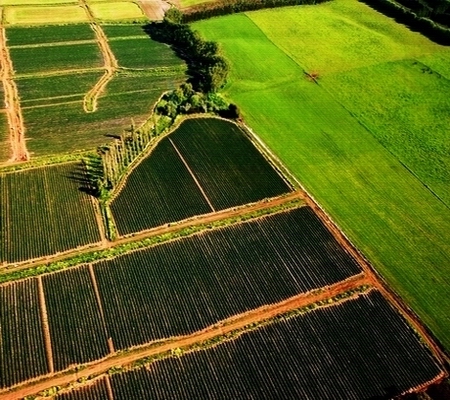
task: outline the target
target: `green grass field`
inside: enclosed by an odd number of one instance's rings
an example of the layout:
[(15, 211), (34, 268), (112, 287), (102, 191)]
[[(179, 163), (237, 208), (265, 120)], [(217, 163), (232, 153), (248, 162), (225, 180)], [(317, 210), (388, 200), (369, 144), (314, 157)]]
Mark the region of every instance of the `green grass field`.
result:
[[(450, 286), (446, 283), (450, 272), (450, 213), (448, 207), (440, 201), (389, 151), (340, 103), (339, 91), (331, 92), (326, 85), (316, 84), (305, 78), (304, 69), (318, 71), (325, 82), (334, 74), (374, 65), (376, 73), (381, 73), (379, 64), (426, 55), (443, 49), (358, 2), (337, 0), (328, 4), (279, 9), (212, 19), (193, 24), (209, 40), (219, 40), (231, 65), (230, 82), (225, 91), (226, 96), (239, 105), (247, 122), (325, 209), (390, 284), (420, 316), (446, 348), (450, 349)], [(376, 54), (367, 54), (365, 60), (357, 43), (368, 45), (373, 40)], [(353, 88), (356, 97), (365, 100), (363, 82), (359, 82), (358, 90)], [(355, 27), (362, 24), (365, 28), (359, 30), (359, 38), (355, 37)]]
[(90, 3), (90, 7), (93, 13), (95, 18), (102, 21), (113, 21), (136, 20), (146, 20), (146, 18), (142, 11), (138, 5), (132, 2), (127, 2), (122, 2), (94, 3)]
[(75, 0), (0, 0), (0, 6), (4, 6), (11, 5), (15, 6), (22, 5), (39, 5), (37, 6), (44, 5), (64, 4), (68, 4), (72, 3), (76, 4), (78, 2)]
[(83, 23), (88, 23), (88, 17), (83, 9), (77, 5), (69, 5), (65, 6), (37, 6), (5, 7), (3, 18), (7, 25), (30, 25), (39, 24), (43, 25), (52, 24)]

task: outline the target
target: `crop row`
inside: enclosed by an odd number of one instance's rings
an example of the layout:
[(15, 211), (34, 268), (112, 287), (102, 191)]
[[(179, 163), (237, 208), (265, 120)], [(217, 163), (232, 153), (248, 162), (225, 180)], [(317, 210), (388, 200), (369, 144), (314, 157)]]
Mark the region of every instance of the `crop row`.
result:
[(239, 127), (223, 120), (212, 119), (191, 119), (184, 122), (173, 134), (171, 138), (194, 173), (216, 209), (224, 209), (238, 205), (256, 201), (266, 197), (271, 197), (288, 192), (289, 188), (267, 161), (248, 139)]
[(123, 235), (187, 218), (194, 215), (204, 214), (212, 211), (192, 178), (168, 140), (163, 140), (156, 148), (128, 178), (125, 188), (114, 201), (111, 206), (119, 234)]
[(56, 370), (62, 370), (72, 365), (80, 364), (104, 357), (108, 353), (106, 332), (103, 319), (94, 294), (93, 284), (87, 267), (81, 267), (62, 273), (44, 276), (43, 281), (49, 324), (52, 340), (53, 359)]
[(40, 308), (37, 287), (37, 280), (33, 279), (10, 285), (0, 287), (0, 388), (8, 387), (27, 379), (47, 373), (48, 369), (44, 343), (43, 329), (40, 314)]
[(160, 142), (152, 153), (132, 171), (124, 187), (111, 204), (111, 210), (117, 223), (118, 231), (122, 235), (147, 229), (210, 211), (205, 201), (215, 210), (220, 210), (257, 201), (289, 192), (290, 188), (247, 138), (242, 130), (234, 124), (220, 119), (191, 119), (184, 121), (178, 129)]
[(8, 46), (34, 45), (52, 43), (71, 42), (85, 40), (95, 40), (95, 35), (89, 24), (69, 24), (62, 26), (50, 26), (28, 27), (10, 27), (6, 29), (6, 34), (8, 41)]
[[(323, 308), (272, 323), (242, 334), (235, 339), (201, 351), (196, 351), (155, 361), (149, 367), (115, 374), (109, 376), (113, 398), (117, 400), (134, 398), (173, 399), (212, 398), (216, 399), (247, 398), (269, 399), (278, 398), (345, 399), (391, 398), (437, 377), (443, 370), (406, 322), (378, 291), (373, 290), (367, 294), (332, 307)], [(93, 398), (93, 394), (105, 389), (105, 379), (95, 384), (56, 398), (64, 399)]]
[(98, 45), (95, 43), (90, 44), (67, 44), (55, 46), (44, 46), (24, 48), (18, 48), (14, 47), (10, 49), (10, 53), (14, 69), (17, 74), (34, 73), (43, 73), (51, 71), (59, 71), (102, 67), (103, 62)]
[(79, 190), (80, 184), (78, 180), (83, 179), (83, 171), (77, 168), (75, 163), (0, 175), (0, 261), (16, 262), (64, 251), (83, 245), (100, 241), (99, 230), (92, 202), (87, 195)]
[(175, 241), (96, 264), (94, 268), (105, 313), (107, 327), (117, 349), (122, 349), (156, 340), (190, 333), (204, 328), (226, 318), (264, 305), (282, 301), (292, 296), (338, 282), (360, 272), (359, 266), (340, 246), (309, 207), (305, 207)]

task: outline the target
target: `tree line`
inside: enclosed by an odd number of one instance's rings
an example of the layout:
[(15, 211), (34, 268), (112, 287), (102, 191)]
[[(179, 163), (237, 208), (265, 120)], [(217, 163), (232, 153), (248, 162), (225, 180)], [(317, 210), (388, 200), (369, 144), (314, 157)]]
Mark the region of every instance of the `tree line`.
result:
[(254, 0), (250, 1), (246, 0), (220, 0), (216, 1), (195, 5), (184, 11), (182, 20), (186, 23), (213, 17), (248, 11), (286, 6), (301, 5), (309, 5), (323, 3), (331, 0)]
[[(434, 42), (444, 45), (450, 45), (450, 28), (448, 28), (450, 21), (447, 5), (450, 3), (445, 0), (428, 0), (431, 5), (431, 1), (436, 1), (434, 8), (424, 4), (426, 0), (420, 0), (420, 4), (415, 4), (413, 8), (409, 8), (406, 4), (412, 7), (412, 3), (419, 3), (419, 0), (398, 0), (393, 1), (389, 0), (360, 0), (380, 12), (395, 19), (399, 23), (403, 24), (419, 32)], [(446, 21), (445, 27), (440, 21)]]

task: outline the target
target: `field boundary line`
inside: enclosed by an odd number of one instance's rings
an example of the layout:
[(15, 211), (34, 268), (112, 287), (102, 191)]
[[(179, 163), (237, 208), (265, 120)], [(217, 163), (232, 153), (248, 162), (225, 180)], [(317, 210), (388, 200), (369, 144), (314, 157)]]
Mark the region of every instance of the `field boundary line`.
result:
[(217, 212), (216, 211), (199, 182), (198, 180), (191, 169), (179, 150), (178, 149), (173, 142), (171, 138), (168, 139), (179, 157), (183, 163), (193, 179), (198, 187), (209, 206), (212, 210), (213, 212)]
[(16, 49), (26, 49), (30, 48), (49, 47), (70, 46), (74, 45), (83, 44), (94, 44), (97, 42), (93, 39), (87, 39), (85, 40), (79, 40), (60, 42), (39, 43), (37, 44), (29, 44), (15, 45), (9, 46), (9, 48)]
[(111, 384), (110, 375), (106, 374), (104, 380), (105, 378), (105, 383), (108, 399), (109, 400), (114, 400), (114, 396)]
[[(257, 323), (272, 323), (272, 318), (334, 297), (341, 293), (359, 288), (363, 286), (368, 287), (362, 292), (357, 292), (342, 299), (321, 305), (314, 309), (338, 306), (345, 302), (359, 297), (375, 289), (364, 273), (360, 273), (337, 283), (291, 297), (278, 303), (265, 305), (249, 311), (231, 317), (192, 334), (168, 338), (134, 347), (127, 351), (86, 364), (85, 368), (80, 371), (64, 371), (53, 377), (38, 377), (33, 381), (6, 392), (0, 392), (0, 400), (11, 400), (35, 394), (50, 387), (67, 385), (85, 376), (94, 376), (104, 374), (110, 369), (119, 366), (127, 366), (131, 369), (133, 363), (141, 359), (168, 352), (174, 349), (191, 346), (226, 334), (238, 330), (243, 330), (239, 334), (244, 333), (251, 329), (251, 325)], [(86, 384), (91, 383), (87, 380)], [(315, 310), (304, 311), (310, 312)]]
[[(190, 236), (208, 229), (207, 225), (224, 220), (243, 217), (252, 213), (283, 205), (293, 201), (298, 201), (300, 202), (289, 207), (291, 209), (305, 206), (306, 202), (303, 193), (296, 191), (270, 199), (266, 199), (253, 203), (216, 212), (193, 217), (171, 224), (162, 225), (151, 229), (121, 237), (112, 242), (108, 242), (107, 247), (98, 242), (87, 245), (82, 248), (71, 249), (66, 252), (50, 256), (46, 256), (26, 261), (22, 263), (13, 263), (0, 268), (0, 275), (13, 271), (17, 271), (40, 267), (69, 259), (74, 256), (90, 253), (99, 252), (131, 243), (151, 238), (179, 232), (192, 227), (201, 226), (199, 230), (189, 234)], [(137, 251), (170, 241), (177, 240), (181, 237), (175, 237), (160, 242), (147, 245), (126, 251), (127, 254), (132, 252)], [(1, 283), (0, 286), (11, 284), (21, 280), (32, 279), (29, 277), (24, 277), (16, 280), (12, 280)], [(261, 218), (268, 214), (272, 215), (281, 212), (288, 211), (286, 209), (276, 211), (272, 211), (266, 214), (252, 218), (254, 219)], [(235, 221), (214, 229), (219, 229), (225, 226), (241, 223), (243, 221)], [(88, 263), (81, 261), (75, 265), (71, 265), (70, 268), (75, 268)], [(46, 274), (57, 273), (60, 269), (57, 270), (42, 272), (41, 275)], [(90, 262), (94, 263), (111, 257), (104, 257)]]
[(97, 281), (92, 263), (89, 263), (88, 268), (91, 279), (93, 286), (94, 292), (99, 309), (102, 321), (102, 323), (105, 333), (105, 337), (107, 341), (108, 348), (111, 354), (114, 354), (115, 352), (113, 341), (109, 334), (107, 327), (106, 322), (103, 306), (101, 299), (100, 293), (98, 287)]
[(101, 51), (104, 62), (104, 69), (105, 71), (103, 75), (90, 91), (85, 96), (83, 102), (83, 108), (86, 113), (94, 113), (97, 109), (98, 97), (103, 93), (109, 81), (113, 79), (115, 73), (119, 66), (117, 61), (108, 43), (108, 40), (102, 28), (98, 25), (90, 8), (85, 0), (79, 0), (79, 4), (85, 11), (91, 23), (90, 25), (96, 36), (96, 41)]
[[(8, 49), (5, 28), (0, 25), (0, 77), (2, 81), (4, 92), (5, 109), (6, 111), (8, 121), (10, 142), (12, 151), (12, 155), (9, 162), (20, 161), (27, 161), (30, 159), (30, 155), (26, 148), (25, 140), (24, 136), (25, 130), (20, 104), (17, 86), (12, 78), (13, 72), (13, 67), (11, 58)], [(3, 9), (2, 12), (2, 19), (3, 17)]]
[(51, 341), (50, 329), (48, 319), (47, 309), (46, 304), (42, 280), (42, 276), (38, 276), (38, 288), (40, 308), (41, 317), (44, 334), (45, 350), (47, 357), (47, 362), (50, 374), (54, 373), (54, 365), (52, 348)]

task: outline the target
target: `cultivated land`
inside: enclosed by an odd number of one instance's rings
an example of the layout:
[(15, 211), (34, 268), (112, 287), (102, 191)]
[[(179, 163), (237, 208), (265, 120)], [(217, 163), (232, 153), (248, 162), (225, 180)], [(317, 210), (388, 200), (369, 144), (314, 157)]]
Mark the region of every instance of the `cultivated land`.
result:
[(69, 163), (56, 166), (33, 169), (20, 172), (0, 173), (0, 191), (1, 195), (0, 212), (0, 263), (6, 263), (19, 262), (41, 257), (68, 250), (100, 241), (99, 227), (95, 214), (94, 205), (90, 196), (78, 190), (80, 184), (78, 180), (83, 178), (83, 169), (73, 163)]
[[(81, 391), (74, 391), (66, 395), (57, 396), (58, 400), (79, 399), (94, 399), (101, 392), (106, 399), (109, 387), (114, 399), (149, 398), (161, 399), (166, 396), (172, 399), (207, 398), (213, 393), (216, 399), (241, 398), (243, 393), (250, 398), (312, 398), (357, 399), (390, 396), (403, 392), (417, 383), (429, 380), (439, 373), (439, 368), (423, 346), (417, 341), (414, 333), (377, 291), (372, 292), (330, 308), (320, 309), (264, 326), (241, 335), (235, 339), (201, 351), (196, 351), (155, 362), (151, 367), (112, 375)], [(422, 355), (420, 364), (412, 364), (408, 362), (411, 352)], [(317, 358), (324, 360), (338, 360), (337, 364), (325, 362), (317, 363)], [(372, 332), (374, 340), (367, 338), (367, 328)], [(393, 324), (386, 328), (383, 322), (389, 319)], [(297, 366), (298, 360), (302, 360), (302, 366)], [(317, 382), (328, 382), (319, 386)], [(345, 364), (350, 368), (341, 368)]]
[[(5, 103), (4, 123), (9, 123), (8, 163), (0, 172), (0, 338), (0, 399), (15, 399), (40, 392), (42, 396), (68, 391), (59, 398), (135, 398), (156, 389), (162, 397), (268, 397), (357, 398), (393, 395), (423, 388), (446, 377), (444, 356), (412, 313), (378, 279), (368, 264), (309, 196), (294, 183), (296, 177), (329, 209), (361, 247), (418, 312), (426, 312), (432, 329), (446, 345), (448, 289), (443, 287), (449, 254), (446, 227), (450, 227), (445, 188), (448, 147), (445, 140), (448, 97), (425, 93), (447, 91), (449, 52), (359, 4), (344, 0), (320, 6), (273, 10), (201, 22), (202, 32), (223, 42), (234, 73), (227, 91), (269, 148), (243, 126), (212, 118), (188, 119), (169, 135), (153, 141), (109, 196), (91, 197), (96, 171), (95, 147), (108, 140), (139, 148), (139, 126), (147, 120), (160, 94), (185, 80), (185, 66), (166, 45), (152, 41), (137, 21), (146, 15), (159, 15), (164, 6), (157, 2), (33, 1), (13, 5), (0, 1), (3, 13), (0, 67)], [(119, 153), (108, 158), (111, 170), (131, 155)], [(283, 179), (276, 170), (285, 171), (283, 160), (294, 174)], [(438, 115), (426, 141), (421, 137)], [(431, 149), (435, 150), (427, 164), (422, 159)], [(373, 100), (373, 108), (356, 98)]]
[(125, 186), (111, 202), (111, 209), (120, 235), (125, 235), (195, 216), (259, 201), (265, 198), (275, 197), (290, 192), (289, 187), (245, 136), (245, 132), (234, 124), (223, 120), (202, 118), (185, 120), (171, 135), (160, 142), (151, 154), (136, 167), (128, 178)]
[[(419, 156), (427, 144), (416, 145), (421, 131), (415, 131), (408, 146), (419, 163), (409, 163), (403, 156), (397, 132), (391, 133), (390, 143), (381, 143), (383, 120), (370, 126), (343, 107), (358, 100), (402, 106), (401, 94), (395, 92), (398, 84), (377, 96), (373, 93), (366, 97), (361, 79), (352, 89), (353, 96), (351, 100), (330, 83), (337, 80), (351, 86), (345, 77), (357, 76), (359, 68), (366, 68), (359, 76), (365, 81), (381, 80), (376, 76), (395, 62), (398, 68), (406, 68), (410, 59), (411, 69), (408, 75), (415, 74), (414, 59), (422, 57), (434, 59), (434, 53), (446, 88), (445, 68), (446, 50), (358, 2), (338, 0), (327, 4), (265, 11), (212, 19), (193, 24), (207, 39), (219, 41), (232, 65), (230, 83), (226, 90), (227, 96), (241, 106), (246, 121), (335, 220), (351, 239), (371, 261), (379, 272), (421, 317), (445, 346), (450, 349), (450, 286), (446, 283), (450, 270), (450, 212), (447, 204), (430, 189), (422, 171), (428, 169)], [(438, 129), (425, 132), (434, 136), (434, 144), (443, 152), (448, 145), (439, 120), (445, 117), (443, 111), (448, 100), (430, 91), (424, 113)], [(449, 155), (433, 155), (425, 160), (439, 170)], [(408, 120), (408, 128), (414, 129), (415, 114), (401, 107), (402, 120)], [(305, 76), (305, 72), (320, 74), (317, 83)], [(360, 46), (353, 46), (356, 26), (358, 30)], [(435, 108), (441, 117), (432, 116), (427, 110)], [(416, 98), (427, 94), (413, 92)], [(369, 103), (358, 108), (370, 109)]]
[[(46, 156), (82, 150), (91, 150), (107, 141), (106, 135), (118, 135), (133, 123), (140, 125), (149, 117), (153, 105), (163, 92), (176, 86), (184, 77), (184, 63), (176, 57), (168, 46), (151, 41), (140, 26), (133, 26), (133, 32), (126, 27), (116, 26), (110, 48), (98, 24), (94, 30), (87, 24), (25, 28), (21, 27), (7, 28), (6, 37), (11, 37), (10, 50), (26, 132), (27, 146), (32, 156)], [(139, 61), (128, 65), (126, 61), (132, 57), (132, 53), (143, 54)], [(124, 70), (123, 67), (139, 68), (139, 71)], [(126, 46), (131, 46), (132, 52), (127, 51)], [(141, 37), (136, 37), (135, 31), (139, 32)], [(113, 43), (119, 43), (118, 48), (114, 47)], [(91, 112), (86, 112), (87, 106)]]

